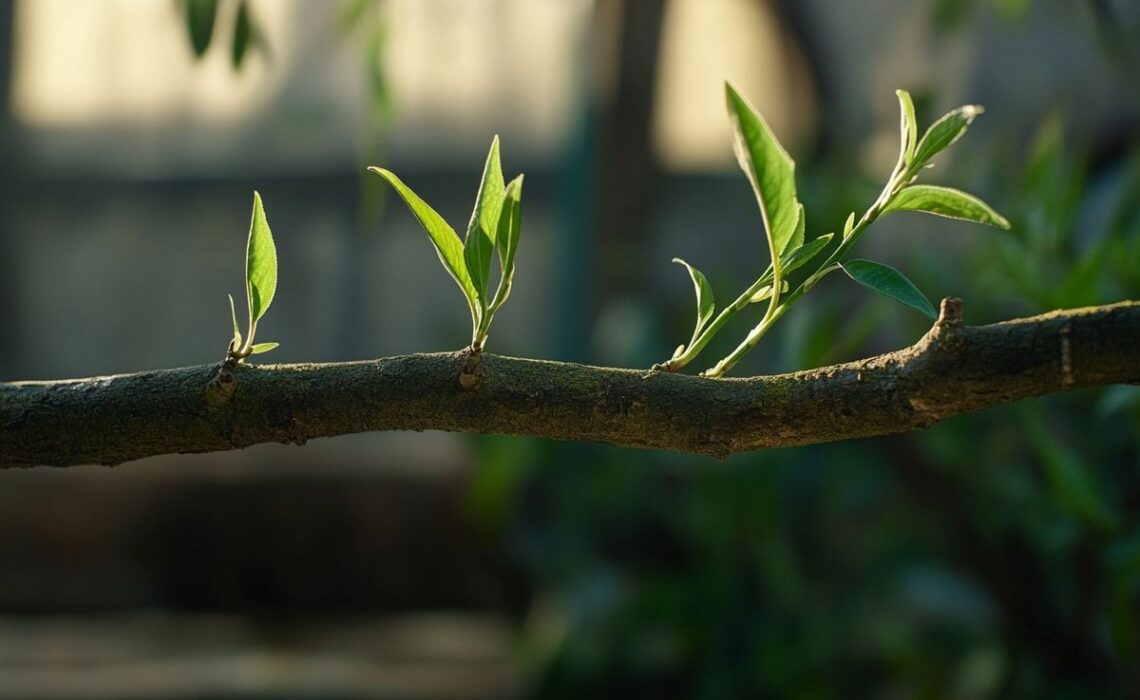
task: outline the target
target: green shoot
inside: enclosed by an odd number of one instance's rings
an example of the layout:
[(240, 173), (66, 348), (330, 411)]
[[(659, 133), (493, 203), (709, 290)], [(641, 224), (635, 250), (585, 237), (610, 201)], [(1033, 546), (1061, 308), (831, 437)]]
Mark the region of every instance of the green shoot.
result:
[[(509, 183), (505, 183), (501, 168), (498, 136), (492, 141), (465, 240), (461, 241), (455, 231), (437, 212), (421, 199), (391, 171), (373, 166), (369, 170), (385, 179), (398, 193), (429, 236), (444, 267), (459, 286), (467, 303), (472, 318), (472, 338), (469, 348), (472, 353), (481, 352), (486, 342), (493, 317), (509, 296), (512, 287), (521, 222), (520, 210), (523, 180), (522, 174)], [(496, 250), (500, 268), (499, 284), (491, 295), (490, 272)]]
[(259, 193), (254, 192), (253, 208), (247, 241), (245, 273), (247, 306), (249, 311), (247, 333), (244, 341), (239, 328), (233, 296), (229, 295), (233, 332), (227, 356), (240, 362), (250, 355), (263, 353), (277, 347), (278, 343), (254, 343), (258, 322), (264, 315), (272, 302), (277, 286), (277, 259), (275, 246)]
[[(880, 195), (858, 220), (853, 211), (844, 223), (842, 236), (827, 257), (819, 255), (833, 243), (833, 234), (823, 234), (805, 242), (806, 218), (802, 204), (796, 198), (793, 162), (759, 114), (731, 85), (726, 85), (728, 111), (734, 134), (734, 152), (756, 196), (766, 237), (769, 259), (767, 270), (713, 318), (713, 292), (705, 276), (682, 260), (693, 279), (698, 305), (697, 323), (689, 343), (678, 348), (670, 359), (654, 367), (673, 372), (689, 364), (734, 315), (753, 303), (768, 301), (765, 314), (734, 351), (701, 375), (716, 378), (733, 367), (767, 332), (800, 297), (831, 272), (842, 269), (855, 281), (932, 317), (936, 316), (933, 305), (901, 272), (881, 263), (863, 260), (843, 261), (850, 249), (867, 228), (882, 215), (894, 211), (917, 211), (1009, 229), (1008, 221), (979, 198), (952, 188), (912, 184), (935, 156), (959, 139), (983, 109), (977, 106), (963, 106), (944, 115), (919, 138), (913, 101), (905, 90), (897, 91), (900, 108), (900, 145), (898, 161)], [(786, 274), (813, 262), (812, 273), (790, 292)]]

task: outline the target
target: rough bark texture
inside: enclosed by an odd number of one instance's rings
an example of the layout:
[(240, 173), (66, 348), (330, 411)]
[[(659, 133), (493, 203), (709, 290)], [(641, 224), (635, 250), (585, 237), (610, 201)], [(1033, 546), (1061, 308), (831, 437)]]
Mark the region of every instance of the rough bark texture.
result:
[(272, 441), (300, 444), (311, 438), (377, 430), (438, 430), (527, 435), (722, 456), (767, 447), (800, 445), (922, 429), (950, 416), (1067, 389), (1115, 383), (1140, 383), (1140, 301), (1058, 312), (981, 327), (963, 326), (959, 301), (943, 300), (940, 320), (911, 348), (855, 362), (791, 374), (735, 379), (706, 379), (693, 376), (483, 355), (473, 365), (465, 352), (401, 356), (364, 362), (235, 367), (212, 365), (76, 380), (0, 384), (0, 466), (113, 464), (157, 454), (226, 450)]

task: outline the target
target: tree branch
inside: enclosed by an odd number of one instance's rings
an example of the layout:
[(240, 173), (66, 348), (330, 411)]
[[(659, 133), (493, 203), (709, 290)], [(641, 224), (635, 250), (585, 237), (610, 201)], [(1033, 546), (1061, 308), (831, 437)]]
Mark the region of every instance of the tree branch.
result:
[(693, 376), (481, 355), (472, 363), (466, 352), (410, 355), (353, 363), (223, 367), (219, 364), (88, 379), (0, 384), (0, 466), (113, 464), (157, 454), (223, 451), (273, 441), (301, 444), (312, 438), (379, 430), (439, 430), (526, 435), (723, 456), (766, 447), (794, 446), (927, 428), (947, 417), (1067, 389), (1115, 383), (1140, 383), (1140, 301), (1065, 311), (979, 327), (962, 326), (960, 301), (944, 299), (939, 320), (926, 335), (910, 348), (859, 361), (791, 374), (735, 379), (706, 379)]

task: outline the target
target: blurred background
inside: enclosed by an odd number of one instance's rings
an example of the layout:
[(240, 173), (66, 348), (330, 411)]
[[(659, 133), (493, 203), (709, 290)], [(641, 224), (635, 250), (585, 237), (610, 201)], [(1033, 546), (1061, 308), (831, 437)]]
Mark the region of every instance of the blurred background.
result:
[[(930, 297), (962, 296), (969, 324), (1140, 296), (1140, 4), (1127, 0), (407, 0), (0, 0), (0, 380), (65, 378), (220, 361), (230, 334), (226, 293), (240, 294), (251, 191), (261, 191), (279, 250), (281, 286), (258, 337), (283, 343), (266, 361), (338, 361), (463, 347), (469, 314), (414, 219), (364, 166), (389, 166), (459, 229), (468, 218), (490, 136), (501, 134), (505, 174), (527, 173), (515, 293), (494, 324), (491, 352), (643, 368), (666, 358), (691, 330), (692, 285), (674, 255), (704, 269), (721, 299), (731, 299), (768, 264), (756, 203), (732, 159), (722, 83), (729, 78), (754, 101), (794, 156), (810, 237), (834, 230), (871, 202), (895, 161), (898, 86), (916, 95), (922, 125), (961, 103), (983, 103), (988, 111), (925, 179), (978, 192), (1015, 223), (1012, 233), (903, 213), (876, 224), (859, 253), (902, 267)], [(363, 435), (209, 455), (157, 457), (121, 466), (0, 472), (0, 698), (171, 698), (828, 697), (945, 698), (1140, 697), (1140, 398), (1134, 386), (1075, 392), (949, 420), (926, 433), (710, 459), (527, 439), (433, 433)], [(927, 328), (925, 318), (833, 275), (800, 303), (735, 373), (772, 373), (849, 360), (913, 343)], [(694, 372), (722, 357), (757, 319), (742, 318), (703, 354)]]

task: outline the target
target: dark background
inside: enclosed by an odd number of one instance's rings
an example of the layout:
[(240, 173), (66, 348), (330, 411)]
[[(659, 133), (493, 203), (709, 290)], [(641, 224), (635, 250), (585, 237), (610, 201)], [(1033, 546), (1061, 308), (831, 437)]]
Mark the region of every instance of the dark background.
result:
[[(389, 166), (459, 229), (467, 219), (490, 135), (501, 134), (506, 176), (527, 172), (515, 291), (493, 326), (490, 352), (635, 367), (663, 360), (690, 332), (692, 283), (669, 259), (680, 255), (707, 272), (720, 299), (730, 299), (767, 265), (755, 200), (732, 160), (721, 82), (728, 77), (760, 108), (794, 156), (810, 237), (833, 230), (872, 201), (898, 147), (895, 87), (914, 93), (923, 125), (960, 103), (983, 103), (988, 111), (925, 179), (978, 192), (1015, 223), (1012, 233), (903, 213), (875, 225), (858, 252), (900, 267), (931, 297), (961, 296), (969, 324), (1140, 296), (1140, 8), (1128, 0), (661, 0), (393, 0), (314, 3), (249, 0), (254, 37), (234, 61), (236, 0), (220, 0), (211, 43), (196, 57), (184, 4), (154, 0), (0, 0), (0, 380), (65, 378), (219, 361), (230, 334), (226, 292), (239, 296), (251, 190), (261, 191), (279, 251), (280, 288), (257, 339), (281, 341), (265, 362), (337, 361), (462, 347), (468, 337), (466, 309), (411, 215), (363, 167)], [(525, 439), (433, 433), (364, 435), (201, 456), (164, 456), (116, 467), (0, 473), (0, 698), (736, 697), (1136, 697), (1140, 692), (1140, 391), (1110, 386), (962, 416), (919, 434), (736, 456), (726, 461)], [(772, 373), (858, 358), (914, 342), (926, 319), (833, 275), (796, 306), (735, 373)], [(691, 369), (710, 366), (746, 333), (750, 318), (728, 328)]]

